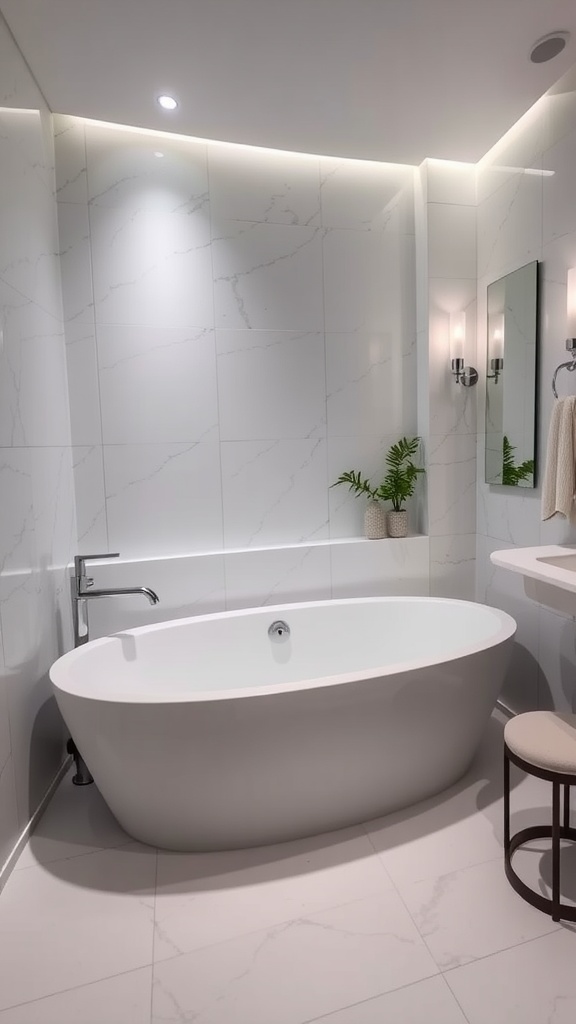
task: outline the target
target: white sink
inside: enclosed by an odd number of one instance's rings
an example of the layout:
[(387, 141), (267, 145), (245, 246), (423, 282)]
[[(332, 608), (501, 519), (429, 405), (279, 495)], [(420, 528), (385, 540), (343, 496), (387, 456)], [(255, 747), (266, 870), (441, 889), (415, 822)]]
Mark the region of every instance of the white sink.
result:
[(533, 599), (571, 616), (576, 616), (576, 547), (560, 545), (549, 545), (537, 547), (508, 549), (493, 552), (490, 557), (493, 564), (516, 573), (523, 575), (525, 593)]

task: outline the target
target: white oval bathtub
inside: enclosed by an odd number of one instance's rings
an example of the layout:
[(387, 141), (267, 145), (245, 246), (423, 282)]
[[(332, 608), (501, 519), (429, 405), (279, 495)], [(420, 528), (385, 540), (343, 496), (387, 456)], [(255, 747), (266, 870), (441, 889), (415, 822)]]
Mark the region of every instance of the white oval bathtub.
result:
[[(218, 850), (273, 843), (342, 827), (378, 816), (440, 791), (462, 775), (472, 759), (503, 682), (516, 625), (508, 614), (487, 606), (453, 600), (418, 598), (371, 598), (310, 603), (216, 614), (157, 624), (98, 639), (61, 657), (49, 672), (61, 712), (110, 809), (131, 837), (173, 850)], [(291, 637), (279, 643), (268, 638), (268, 627), (277, 618), (288, 621)]]

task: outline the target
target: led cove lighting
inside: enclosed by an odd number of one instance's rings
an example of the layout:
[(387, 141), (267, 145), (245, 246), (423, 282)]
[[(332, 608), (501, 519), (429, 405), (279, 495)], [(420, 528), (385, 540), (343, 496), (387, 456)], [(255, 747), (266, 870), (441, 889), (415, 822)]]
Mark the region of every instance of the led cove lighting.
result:
[(178, 104), (176, 100), (172, 97), (168, 95), (161, 95), (156, 99), (161, 107), (166, 110), (173, 110), (177, 108)]

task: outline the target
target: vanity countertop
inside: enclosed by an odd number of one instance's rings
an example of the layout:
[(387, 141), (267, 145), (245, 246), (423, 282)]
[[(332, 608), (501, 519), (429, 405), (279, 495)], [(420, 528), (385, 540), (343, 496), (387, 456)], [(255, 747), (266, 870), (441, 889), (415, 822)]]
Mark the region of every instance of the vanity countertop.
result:
[(576, 546), (562, 545), (545, 545), (532, 547), (498, 550), (491, 553), (490, 558), (493, 564), (524, 576), (525, 588), (527, 595), (571, 615), (576, 615), (576, 595), (576, 576)]

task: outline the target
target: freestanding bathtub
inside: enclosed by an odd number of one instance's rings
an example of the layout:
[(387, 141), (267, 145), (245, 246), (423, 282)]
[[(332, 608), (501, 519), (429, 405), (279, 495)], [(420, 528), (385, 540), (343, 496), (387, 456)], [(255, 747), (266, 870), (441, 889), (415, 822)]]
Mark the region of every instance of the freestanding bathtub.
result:
[[(327, 601), (208, 615), (138, 628), (90, 642), (58, 659), (50, 673), (61, 712), (104, 798), (121, 825), (134, 838), (166, 849), (196, 851), (231, 849), (280, 842), (361, 822), (413, 803), (447, 787), (466, 772), (501, 689), (517, 624), (507, 613), (464, 601), (407, 597)], [(268, 628), (276, 620), (286, 620), (292, 633), (269, 638)]]

